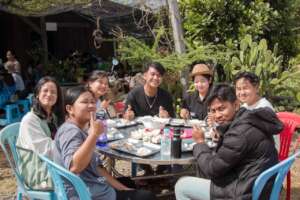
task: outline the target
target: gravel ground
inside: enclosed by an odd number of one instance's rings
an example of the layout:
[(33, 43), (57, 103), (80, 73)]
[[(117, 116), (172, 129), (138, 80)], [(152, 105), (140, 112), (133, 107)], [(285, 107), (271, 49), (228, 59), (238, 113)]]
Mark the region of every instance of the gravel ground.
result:
[[(0, 200), (9, 200), (14, 199), (16, 190), (16, 182), (13, 174), (8, 164), (2, 151), (1, 149), (0, 151)], [(291, 171), (292, 175), (292, 200), (299, 200), (300, 198), (300, 159), (298, 159), (294, 164)], [(128, 163), (123, 161), (119, 161), (118, 163), (117, 161), (118, 171), (122, 173), (122, 174), (129, 175), (130, 171), (130, 167)], [(284, 190), (281, 196), (284, 197)], [(282, 198), (280, 199), (284, 199), (286, 198)]]

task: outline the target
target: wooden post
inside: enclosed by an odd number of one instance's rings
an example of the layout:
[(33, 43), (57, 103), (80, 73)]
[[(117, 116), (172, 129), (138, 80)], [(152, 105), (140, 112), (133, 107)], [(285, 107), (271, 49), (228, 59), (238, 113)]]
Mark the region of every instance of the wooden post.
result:
[(40, 24), (41, 36), (44, 53), (43, 63), (45, 66), (48, 65), (48, 42), (47, 37), (46, 26), (45, 17), (40, 17)]
[[(185, 53), (186, 49), (185, 50), (183, 31), (181, 21), (177, 0), (169, 0), (167, 1), (169, 9), (169, 14), (171, 21), (173, 33), (174, 42), (175, 46), (175, 51), (179, 54)], [(189, 70), (187, 69), (183, 69), (180, 74), (181, 83), (183, 87), (183, 94), (187, 91), (188, 87), (188, 76)]]
[(185, 49), (183, 33), (181, 22), (181, 19), (179, 11), (178, 6), (177, 0), (168, 0), (169, 13), (171, 21), (172, 26), (173, 34), (174, 39), (175, 47), (176, 52), (180, 54), (185, 52)]

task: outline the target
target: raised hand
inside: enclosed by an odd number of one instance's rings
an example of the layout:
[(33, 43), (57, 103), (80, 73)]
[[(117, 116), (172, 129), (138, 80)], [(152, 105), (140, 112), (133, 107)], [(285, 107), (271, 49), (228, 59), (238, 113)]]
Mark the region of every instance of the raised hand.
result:
[(180, 113), (180, 117), (184, 119), (189, 119), (190, 118), (190, 114), (188, 110), (183, 108), (184, 109), (181, 109)]
[(128, 105), (128, 106), (124, 114), (124, 119), (129, 120), (133, 120), (135, 116), (135, 115), (132, 109), (131, 105)]
[(160, 106), (159, 109), (159, 117), (162, 118), (168, 118), (169, 116), (168, 112), (163, 108), (165, 107)]
[(203, 130), (201, 128), (194, 125), (193, 128), (192, 132), (192, 136), (195, 142), (198, 143), (204, 143), (205, 141), (205, 136)]
[(94, 134), (98, 137), (99, 136), (103, 133), (104, 129), (104, 127), (101, 121), (96, 119), (95, 112), (91, 112), (90, 115), (90, 121), (89, 134)]
[(102, 101), (101, 102), (101, 108), (107, 109), (111, 101), (112, 100), (108, 100), (106, 99)]
[(208, 126), (212, 127), (215, 121), (212, 113), (210, 112), (208, 112), (207, 118), (207, 122)]

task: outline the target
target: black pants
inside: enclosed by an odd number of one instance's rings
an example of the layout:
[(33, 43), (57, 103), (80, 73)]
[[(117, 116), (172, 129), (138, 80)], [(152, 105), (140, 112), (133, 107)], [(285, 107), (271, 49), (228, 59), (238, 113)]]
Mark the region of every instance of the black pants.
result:
[[(134, 190), (120, 191), (116, 190), (117, 198), (117, 200), (155, 200), (157, 199), (155, 195), (152, 192), (144, 190)], [(130, 188), (136, 189), (135, 184), (131, 179), (130, 179), (126, 177), (120, 177), (122, 178), (118, 178), (118, 181)]]

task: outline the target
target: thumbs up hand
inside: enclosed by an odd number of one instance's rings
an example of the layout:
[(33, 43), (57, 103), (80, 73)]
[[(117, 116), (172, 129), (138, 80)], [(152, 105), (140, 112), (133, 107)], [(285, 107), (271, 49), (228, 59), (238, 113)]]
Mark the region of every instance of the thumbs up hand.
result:
[(169, 116), (168, 112), (163, 108), (165, 107), (160, 106), (159, 109), (159, 117), (162, 118), (168, 118)]
[(135, 115), (132, 109), (131, 105), (128, 105), (128, 106), (124, 114), (124, 119), (129, 120), (133, 120), (135, 116)]

